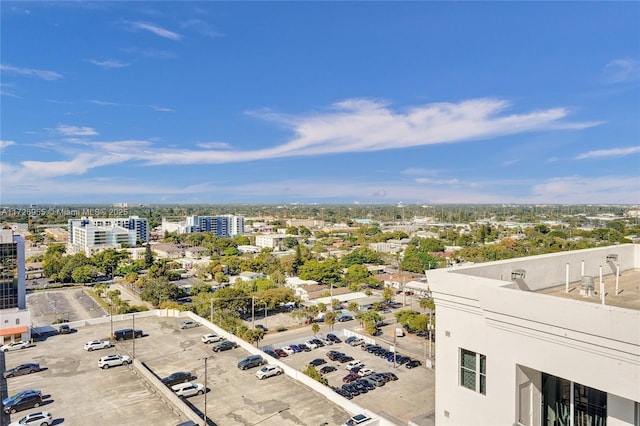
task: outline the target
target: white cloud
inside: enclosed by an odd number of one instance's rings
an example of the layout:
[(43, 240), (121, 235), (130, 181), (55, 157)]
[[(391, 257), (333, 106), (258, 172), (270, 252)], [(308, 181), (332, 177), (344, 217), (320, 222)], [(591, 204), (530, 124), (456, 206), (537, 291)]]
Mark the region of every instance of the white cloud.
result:
[(640, 146), (634, 146), (636, 147), (614, 148), (588, 151), (588, 152), (580, 154), (575, 158), (577, 159), (599, 158), (604, 157), (618, 157), (635, 154), (640, 152)]
[(0, 150), (2, 150), (8, 147), (9, 146), (15, 145), (15, 143), (14, 141), (6, 140), (0, 140)]
[(60, 74), (52, 71), (41, 70), (26, 68), (22, 68), (6, 65), (0, 65), (0, 71), (10, 73), (27, 76), (31, 76), (40, 78), (44, 80), (56, 80), (64, 77)]
[(640, 62), (630, 58), (611, 60), (604, 68), (604, 72), (605, 78), (608, 83), (618, 83), (630, 81), (636, 81), (640, 80)]
[(521, 161), (518, 159), (514, 159), (512, 160), (506, 160), (501, 163), (502, 166), (505, 167), (511, 166)]
[(95, 60), (90, 58), (89, 62), (93, 64), (101, 67), (107, 69), (120, 68), (127, 67), (131, 65), (130, 63), (126, 63), (111, 59), (102, 61)]
[(132, 24), (133, 28), (145, 30), (150, 32), (161, 37), (173, 40), (178, 40), (182, 39), (182, 35), (153, 24), (142, 22), (133, 22)]
[(60, 134), (66, 136), (93, 136), (98, 134), (93, 128), (89, 127), (84, 127), (64, 125), (59, 125), (55, 130)]
[(426, 184), (447, 185), (458, 185), (462, 183), (459, 180), (455, 178), (451, 179), (441, 179), (421, 178), (417, 178), (416, 177), (415, 182), (422, 184)]
[[(504, 114), (508, 105), (506, 101), (490, 99), (477, 99), (456, 103), (429, 104), (401, 112), (394, 111), (385, 103), (359, 99), (352, 99), (335, 104), (329, 112), (291, 116), (263, 112), (260, 116), (291, 129), (293, 137), (285, 143), (262, 149), (244, 151), (232, 150), (229, 145), (202, 147), (198, 150), (157, 148), (145, 150), (136, 150), (117, 157), (123, 161), (138, 161), (148, 165), (164, 165), (234, 163), (289, 157), (397, 149), (436, 144), (461, 142), (542, 130), (583, 129), (600, 124), (593, 122), (567, 122), (563, 120), (569, 114), (565, 108), (558, 108), (521, 114)], [(92, 127), (61, 126), (56, 130), (65, 136), (92, 136), (98, 134)], [(95, 157), (95, 161), (85, 161), (92, 167), (99, 167), (103, 162), (99, 160), (108, 152), (101, 152), (98, 144), (92, 143), (90, 151), (82, 152), (84, 160)], [(61, 167), (61, 170), (73, 170), (73, 167)], [(63, 164), (75, 164), (73, 159)], [(45, 170), (45, 162), (39, 162)], [(53, 161), (58, 167), (64, 165)], [(110, 161), (117, 161), (115, 156)]]
[(170, 108), (165, 107), (161, 107), (153, 105), (148, 106), (152, 109), (156, 111), (163, 112), (174, 112), (174, 110)]
[(198, 33), (207, 37), (216, 38), (224, 36), (224, 34), (217, 31), (212, 28), (210, 24), (202, 20), (194, 19), (186, 21), (181, 23), (181, 27), (186, 28), (190, 28), (194, 30)]
[(574, 203), (578, 204), (589, 203), (640, 204), (640, 187), (637, 176), (630, 177), (624, 176), (603, 176), (597, 177), (569, 176), (567, 177), (559, 177), (550, 179), (546, 182), (534, 185), (532, 189), (533, 195), (521, 201), (528, 203)]
[(196, 144), (198, 146), (205, 149), (230, 149), (231, 147), (228, 143), (224, 142), (201, 142)]

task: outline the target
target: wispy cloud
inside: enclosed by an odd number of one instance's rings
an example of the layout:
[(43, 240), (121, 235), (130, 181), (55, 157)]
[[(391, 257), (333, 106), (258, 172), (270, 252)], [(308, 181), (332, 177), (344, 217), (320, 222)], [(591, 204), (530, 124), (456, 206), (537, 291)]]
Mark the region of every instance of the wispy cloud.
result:
[(231, 149), (231, 145), (225, 142), (201, 142), (196, 144), (198, 146), (205, 149)]
[[(260, 117), (290, 129), (293, 135), (289, 141), (267, 148), (243, 151), (231, 149), (228, 145), (221, 146), (213, 145), (199, 147), (204, 149), (183, 149), (157, 148), (145, 150), (135, 150), (109, 157), (114, 161), (137, 161), (147, 165), (164, 165), (234, 163), (290, 157), (387, 150), (446, 143), (453, 143), (535, 131), (548, 130), (582, 129), (598, 125), (598, 122), (568, 122), (563, 120), (569, 114), (565, 108), (557, 108), (521, 114), (505, 114), (508, 102), (491, 99), (478, 99), (455, 103), (428, 104), (405, 112), (393, 111), (386, 103), (355, 99), (335, 104), (329, 112), (288, 116), (271, 113), (260, 113)], [(97, 167), (102, 164), (101, 158), (112, 152), (101, 151), (99, 145), (92, 143), (90, 151), (79, 153), (85, 163)], [(58, 132), (66, 136), (92, 136), (98, 133), (91, 127), (59, 126)], [(48, 162), (39, 162), (44, 170)], [(75, 163), (73, 159), (66, 163)], [(58, 170), (69, 170), (65, 167)]]
[(611, 60), (605, 67), (604, 70), (605, 80), (611, 84), (632, 81), (636, 81), (640, 80), (640, 61), (629, 58)]
[(588, 152), (580, 154), (575, 158), (579, 160), (584, 159), (594, 158), (609, 157), (618, 157), (640, 153), (640, 146), (636, 146), (634, 147), (614, 148), (588, 151)]
[(179, 25), (184, 28), (188, 28), (202, 35), (210, 38), (214, 38), (223, 37), (224, 34), (213, 29), (211, 25), (205, 21), (197, 19), (192, 19), (183, 22)]
[(170, 108), (157, 106), (155, 105), (150, 105), (149, 107), (154, 110), (156, 111), (163, 112), (174, 112), (174, 110)]
[(518, 163), (521, 160), (517, 159), (513, 159), (511, 160), (506, 160), (501, 163), (501, 166), (506, 167), (508, 167)]
[(404, 170), (403, 169), (401, 173), (409, 175), (434, 175), (438, 174), (438, 171), (433, 169), (413, 168), (408, 168)]
[(102, 61), (97, 60), (93, 59), (90, 59), (89, 62), (93, 64), (106, 69), (110, 69), (127, 67), (131, 65), (130, 63), (121, 62), (116, 60), (111, 59)]
[(65, 125), (60, 125), (54, 130), (58, 133), (64, 136), (93, 136), (99, 134), (93, 128), (89, 127), (84, 127)]
[(14, 145), (15, 145), (15, 143), (14, 141), (6, 140), (0, 140), (0, 150), (3, 150), (9, 146)]
[(455, 178), (451, 179), (443, 179), (421, 178), (417, 178), (416, 177), (415, 182), (422, 184), (426, 184), (447, 185), (457, 185), (461, 183), (458, 179)]
[(44, 70), (25, 68), (16, 67), (8, 65), (4, 65), (0, 64), (0, 71), (8, 73), (22, 75), (26, 76), (35, 77), (45, 80), (55, 80), (59, 79), (63, 77), (62, 75), (56, 72)]
[(522, 201), (532, 203), (538, 202), (551, 203), (593, 203), (595, 199), (599, 203), (632, 204), (640, 204), (640, 188), (637, 177), (603, 176), (599, 177), (569, 176), (567, 177), (559, 177), (550, 179), (543, 183), (534, 185), (532, 189), (533, 194)]
[(132, 28), (145, 30), (150, 32), (161, 37), (173, 40), (179, 40), (183, 38), (181, 34), (171, 31), (156, 25), (144, 22), (131, 22)]

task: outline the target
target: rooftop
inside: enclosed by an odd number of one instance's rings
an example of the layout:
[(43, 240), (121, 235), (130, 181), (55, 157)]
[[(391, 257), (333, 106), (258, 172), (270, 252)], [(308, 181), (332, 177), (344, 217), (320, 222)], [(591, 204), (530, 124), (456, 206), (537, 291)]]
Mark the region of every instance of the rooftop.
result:
[[(611, 274), (603, 276), (605, 299), (605, 304), (611, 306), (615, 306), (628, 309), (640, 310), (640, 270), (628, 270), (621, 273), (618, 280), (618, 291), (616, 294), (616, 278), (615, 274)], [(546, 288), (538, 291), (540, 293), (592, 303), (601, 303), (599, 276), (594, 276), (594, 293), (590, 296), (582, 295), (580, 289), (581, 285), (581, 281), (570, 282), (568, 288), (568, 293), (565, 285)]]

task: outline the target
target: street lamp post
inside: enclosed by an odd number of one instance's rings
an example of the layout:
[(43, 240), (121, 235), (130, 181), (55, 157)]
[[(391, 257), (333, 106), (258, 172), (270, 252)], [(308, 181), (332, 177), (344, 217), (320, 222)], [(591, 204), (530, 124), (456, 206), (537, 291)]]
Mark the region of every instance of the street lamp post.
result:
[(207, 374), (208, 370), (207, 365), (208, 357), (205, 357), (204, 360), (205, 371), (204, 378), (204, 426), (207, 426)]
[(114, 304), (110, 303), (110, 338), (112, 341), (114, 337), (113, 330), (113, 305)]
[(135, 314), (132, 314), (132, 325), (133, 333), (132, 352), (132, 359), (135, 359), (135, 340), (136, 336), (135, 327)]

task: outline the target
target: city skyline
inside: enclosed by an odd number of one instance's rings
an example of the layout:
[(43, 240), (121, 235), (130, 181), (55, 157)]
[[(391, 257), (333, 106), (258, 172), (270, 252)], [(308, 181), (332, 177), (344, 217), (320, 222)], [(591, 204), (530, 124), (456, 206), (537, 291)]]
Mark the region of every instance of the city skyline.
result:
[(539, 203), (640, 204), (640, 124), (638, 120), (640, 79), (640, 4), (624, 3), (248, 2), (7, 2), (1, 6), (1, 203), (354, 203)]

